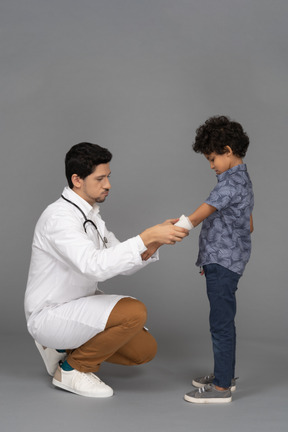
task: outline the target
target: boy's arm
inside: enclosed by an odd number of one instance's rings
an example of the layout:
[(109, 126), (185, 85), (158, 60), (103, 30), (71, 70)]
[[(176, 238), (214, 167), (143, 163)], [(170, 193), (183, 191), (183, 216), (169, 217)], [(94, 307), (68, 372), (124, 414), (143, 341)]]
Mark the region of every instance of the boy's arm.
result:
[(175, 225), (176, 226), (184, 227), (188, 229), (188, 225), (191, 224), (190, 229), (197, 226), (205, 219), (217, 210), (216, 208), (208, 204), (204, 203), (198, 207), (194, 212), (187, 217), (183, 215), (182, 215), (180, 219)]
[(201, 222), (216, 211), (217, 209), (209, 204), (203, 203), (189, 216), (188, 217), (193, 226), (194, 227), (198, 226)]

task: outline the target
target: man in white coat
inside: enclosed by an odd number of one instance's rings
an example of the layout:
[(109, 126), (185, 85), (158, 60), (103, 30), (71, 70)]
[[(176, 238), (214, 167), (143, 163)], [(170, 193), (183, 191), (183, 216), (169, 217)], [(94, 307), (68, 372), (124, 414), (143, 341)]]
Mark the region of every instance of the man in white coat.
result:
[(188, 235), (188, 230), (174, 225), (179, 219), (171, 219), (163, 223), (147, 229), (140, 234), (123, 242), (119, 242), (112, 232), (108, 231), (100, 215), (98, 203), (105, 201), (111, 187), (109, 177), (112, 154), (106, 149), (92, 143), (81, 143), (72, 147), (66, 155), (65, 161), (66, 175), (69, 187), (65, 187), (61, 197), (43, 212), (36, 225), (32, 247), (32, 253), (25, 298), (25, 313), (29, 332), (32, 336), (55, 386), (80, 395), (90, 397), (109, 397), (113, 395), (113, 389), (101, 381), (95, 374), (103, 361), (126, 365), (142, 364), (151, 360), (156, 354), (157, 346), (155, 339), (144, 327), (147, 315), (145, 305), (136, 299), (119, 295), (106, 295), (98, 289), (97, 283), (121, 274), (131, 274), (149, 263), (158, 260), (158, 248), (164, 244), (175, 244)]

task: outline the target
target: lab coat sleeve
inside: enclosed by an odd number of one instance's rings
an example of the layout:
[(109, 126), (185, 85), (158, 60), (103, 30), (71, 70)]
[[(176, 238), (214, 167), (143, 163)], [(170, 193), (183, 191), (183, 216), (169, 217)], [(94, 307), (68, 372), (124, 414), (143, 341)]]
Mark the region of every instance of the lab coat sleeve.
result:
[(62, 219), (59, 215), (55, 218), (52, 216), (47, 222), (40, 240), (44, 249), (53, 256), (64, 264), (71, 267), (76, 271), (89, 278), (99, 282), (104, 281), (120, 274), (130, 274), (147, 265), (147, 263), (158, 259), (158, 255), (146, 262), (142, 261), (141, 254), (141, 238), (137, 236), (120, 243), (113, 234), (109, 235), (109, 241), (111, 241), (111, 246), (106, 249), (98, 249), (92, 239), (90, 239), (84, 231), (82, 225), (70, 215), (65, 214)]
[[(156, 253), (152, 255), (150, 259), (146, 261), (142, 261), (137, 265), (129, 270), (121, 273), (123, 275), (131, 275), (135, 273), (140, 269), (147, 266), (149, 263), (154, 262), (159, 260), (159, 251), (156, 252)], [(114, 246), (120, 243), (120, 241), (116, 238), (114, 234), (105, 227), (105, 236), (107, 237), (108, 243), (111, 246), (109, 247)], [(139, 253), (141, 254), (147, 249), (142, 240), (140, 236), (138, 235), (135, 239), (137, 243)]]

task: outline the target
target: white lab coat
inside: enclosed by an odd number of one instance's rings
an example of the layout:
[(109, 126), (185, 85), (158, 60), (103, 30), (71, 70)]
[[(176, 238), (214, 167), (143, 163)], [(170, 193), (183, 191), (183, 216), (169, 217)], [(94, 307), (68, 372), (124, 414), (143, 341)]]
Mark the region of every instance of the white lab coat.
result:
[(120, 243), (116, 238), (113, 233), (108, 231), (99, 213), (99, 205), (91, 206), (67, 186), (63, 192), (64, 196), (79, 206), (88, 218), (94, 221), (102, 237), (107, 239), (107, 250), (92, 224), (88, 223), (86, 234), (83, 227), (84, 218), (80, 211), (71, 204), (60, 198), (43, 212), (36, 225), (32, 247), (32, 253), (24, 304), (28, 330), (34, 339), (43, 345), (53, 348), (61, 349), (78, 347), (104, 329), (111, 311), (115, 305), (124, 296), (118, 295), (106, 295), (98, 289), (98, 283), (120, 274), (132, 274), (149, 263), (158, 260), (158, 252), (146, 262), (142, 261), (141, 254), (147, 249), (139, 235)]

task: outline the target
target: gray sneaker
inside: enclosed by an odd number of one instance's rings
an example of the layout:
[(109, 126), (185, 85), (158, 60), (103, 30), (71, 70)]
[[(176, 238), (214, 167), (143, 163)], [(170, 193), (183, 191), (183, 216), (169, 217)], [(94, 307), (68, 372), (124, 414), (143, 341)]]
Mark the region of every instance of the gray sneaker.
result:
[[(213, 373), (210, 374), (206, 376), (198, 377), (192, 380), (192, 385), (195, 387), (200, 388), (206, 385), (207, 384), (212, 384), (215, 377)], [(236, 389), (236, 380), (239, 378), (237, 377), (235, 378), (233, 378), (231, 382), (231, 386), (230, 388), (231, 392), (234, 392)]]
[(196, 389), (184, 395), (184, 399), (189, 402), (194, 403), (203, 404), (212, 403), (217, 404), (224, 403), (228, 403), (232, 401), (232, 395), (230, 389), (222, 391), (216, 389), (213, 384), (206, 384), (205, 386), (196, 390)]

